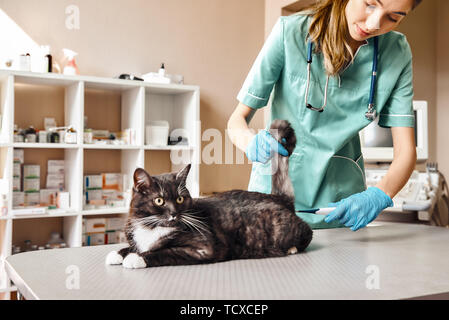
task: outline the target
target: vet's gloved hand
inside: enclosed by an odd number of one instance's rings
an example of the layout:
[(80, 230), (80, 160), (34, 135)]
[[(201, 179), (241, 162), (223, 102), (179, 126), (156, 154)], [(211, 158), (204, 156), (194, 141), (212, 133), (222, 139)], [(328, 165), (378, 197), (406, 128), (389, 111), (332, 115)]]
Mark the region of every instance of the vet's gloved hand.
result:
[(274, 156), (276, 152), (284, 156), (289, 156), (288, 152), (267, 130), (262, 130), (256, 135), (252, 139), (248, 145), (246, 151), (246, 155), (251, 161), (256, 162), (266, 163)]
[(325, 221), (327, 223), (338, 219), (344, 225), (351, 228), (352, 231), (356, 231), (361, 228), (363, 228), (375, 219), (385, 208), (394, 206), (392, 199), (380, 189), (376, 187), (369, 187), (366, 191), (353, 195), (336, 203), (329, 204), (329, 207), (335, 207), (337, 208), (326, 216)]

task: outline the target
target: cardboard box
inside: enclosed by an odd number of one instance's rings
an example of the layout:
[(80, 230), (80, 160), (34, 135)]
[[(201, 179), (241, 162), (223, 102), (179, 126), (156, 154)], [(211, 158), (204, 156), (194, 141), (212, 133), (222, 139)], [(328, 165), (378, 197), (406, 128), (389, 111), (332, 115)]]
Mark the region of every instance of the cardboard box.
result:
[(87, 218), (83, 219), (83, 231), (86, 233), (104, 233), (106, 230), (106, 219), (104, 218)]
[(116, 217), (118, 218), (107, 218), (106, 221), (106, 231), (112, 231), (123, 230), (125, 226), (127, 218), (120, 218)]
[(46, 184), (46, 188), (49, 189), (53, 189), (64, 190), (65, 182), (65, 178), (63, 174), (49, 174), (47, 175)]
[(43, 189), (41, 190), (40, 191), (40, 205), (43, 206), (56, 206), (57, 204), (57, 196), (58, 190), (55, 190)]
[(106, 189), (104, 190), (102, 190), (102, 199), (107, 200), (117, 200), (118, 198), (118, 193), (120, 193), (116, 190)]
[(23, 164), (24, 162), (24, 150), (22, 149), (14, 149), (13, 156), (13, 162), (16, 163)]
[(102, 173), (103, 187), (104, 190), (108, 190), (106, 189), (113, 190), (122, 191), (122, 175), (119, 173)]
[(13, 208), (17, 207), (21, 207), (25, 205), (25, 193), (23, 192), (18, 191), (14, 191), (13, 194)]
[(90, 201), (95, 200), (103, 200), (102, 197), (103, 192), (102, 191), (101, 189), (97, 189), (93, 190), (87, 190), (85, 193), (86, 204), (90, 204)]
[(105, 244), (115, 244), (119, 243), (119, 232), (115, 231), (107, 231), (105, 234)]
[(47, 173), (50, 174), (59, 174), (64, 175), (65, 169), (65, 161), (63, 160), (48, 160), (48, 166)]
[(19, 177), (13, 177), (13, 191), (21, 191), (21, 178)]
[(106, 200), (106, 205), (111, 207), (118, 208), (122, 208), (126, 207), (126, 203), (125, 200), (113, 200), (110, 199)]
[(63, 192), (59, 191), (57, 194), (56, 203), (58, 208), (63, 209), (70, 209), (70, 193), (68, 192)]
[(105, 233), (96, 233), (94, 234), (87, 234), (87, 244), (88, 246), (103, 245), (105, 244)]
[(102, 189), (103, 185), (103, 179), (101, 175), (90, 175), (84, 177), (84, 190), (97, 189)]
[(23, 181), (23, 191), (26, 192), (39, 192), (40, 190), (40, 178), (24, 178)]
[(40, 192), (25, 192), (24, 200), (25, 206), (36, 206), (40, 204)]
[(24, 165), (23, 168), (23, 174), (24, 178), (39, 178), (40, 176), (40, 166), (38, 165)]
[(14, 162), (13, 167), (13, 177), (18, 177), (20, 178), (22, 174), (21, 171), (21, 164), (18, 162)]

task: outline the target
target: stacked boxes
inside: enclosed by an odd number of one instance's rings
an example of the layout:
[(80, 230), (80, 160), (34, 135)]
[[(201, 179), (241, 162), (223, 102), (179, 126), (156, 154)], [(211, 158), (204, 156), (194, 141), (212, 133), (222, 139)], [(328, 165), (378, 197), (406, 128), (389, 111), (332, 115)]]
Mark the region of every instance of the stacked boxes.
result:
[(46, 188), (49, 189), (60, 190), (60, 191), (64, 190), (64, 181), (65, 165), (65, 161), (63, 160), (48, 160), (47, 175)]
[(126, 242), (126, 238), (123, 230), (126, 222), (126, 218), (83, 218), (83, 246), (101, 245), (108, 244), (114, 244), (119, 243)]
[(25, 206), (35, 206), (40, 204), (40, 165), (23, 165), (23, 190), (25, 194)]
[(125, 207), (125, 202), (123, 194), (123, 180), (127, 176), (119, 173), (103, 173), (99, 175), (89, 175), (84, 177), (84, 199), (85, 209), (105, 208), (116, 207)]
[(64, 189), (64, 160), (48, 160), (47, 176), (46, 189), (40, 189), (40, 166), (32, 164), (24, 164), (24, 149), (14, 149), (14, 161), (13, 184), (13, 208), (37, 206), (48, 207), (52, 209), (57, 207), (67, 209), (69, 208), (69, 194), (66, 192), (62, 192)]
[(21, 168), (24, 161), (24, 149), (14, 149), (13, 160), (13, 207), (20, 207), (25, 205), (25, 199), (24, 192), (22, 192), (22, 188), (21, 184), (22, 178), (22, 172)]

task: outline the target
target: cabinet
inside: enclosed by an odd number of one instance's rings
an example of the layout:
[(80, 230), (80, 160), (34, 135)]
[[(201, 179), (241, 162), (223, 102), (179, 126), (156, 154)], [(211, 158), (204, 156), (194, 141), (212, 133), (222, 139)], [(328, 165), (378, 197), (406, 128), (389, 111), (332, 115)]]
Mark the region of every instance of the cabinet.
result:
[[(12, 254), (12, 245), (23, 243), (23, 238), (30, 238), (36, 242), (43, 241), (49, 237), (51, 231), (60, 231), (68, 247), (80, 247), (82, 243), (82, 218), (88, 216), (122, 216), (128, 213), (128, 207), (108, 208), (86, 210), (83, 204), (83, 176), (111, 172), (121, 172), (126, 178), (124, 184), (128, 190), (132, 186), (133, 172), (138, 167), (144, 168), (151, 174), (176, 171), (191, 162), (192, 167), (186, 184), (193, 197), (199, 197), (200, 118), (199, 110), (200, 90), (198, 86), (170, 84), (153, 84), (137, 81), (85, 76), (71, 76), (12, 71), (0, 71), (0, 97), (1, 109), (0, 158), (1, 178), (7, 181), (8, 195), (8, 216), (0, 216), (0, 249), (2, 261), (2, 268), (0, 274), (0, 292), (9, 292), (13, 290), (3, 268), (3, 259)], [(41, 168), (41, 188), (43, 188), (46, 171), (47, 160), (65, 160), (65, 190), (70, 193), (70, 208), (39, 215), (17, 216), (13, 214), (12, 200), (13, 180), (13, 159), (14, 149), (24, 149), (24, 164), (39, 164)], [(23, 128), (33, 125), (42, 130), (45, 117), (52, 117), (56, 119), (58, 126), (72, 126), (77, 132), (77, 144), (53, 143), (23, 143), (14, 142), (14, 123)], [(86, 116), (89, 127), (114, 132), (131, 128), (135, 130), (135, 138), (133, 144), (111, 145), (84, 144), (83, 137)], [(146, 145), (145, 128), (149, 121), (162, 120), (169, 122), (169, 131), (187, 137), (188, 145), (160, 146)]]

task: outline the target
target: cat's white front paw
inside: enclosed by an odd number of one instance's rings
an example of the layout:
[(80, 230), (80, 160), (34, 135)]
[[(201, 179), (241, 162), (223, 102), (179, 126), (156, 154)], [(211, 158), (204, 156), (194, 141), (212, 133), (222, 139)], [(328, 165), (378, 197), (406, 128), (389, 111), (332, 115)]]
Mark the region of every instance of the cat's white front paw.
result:
[(126, 256), (127, 257), (123, 260), (123, 264), (122, 264), (124, 268), (133, 269), (135, 269), (146, 268), (146, 264), (143, 258), (137, 254), (135, 253), (131, 253)]
[(105, 262), (106, 265), (118, 265), (122, 264), (123, 260), (123, 257), (116, 251), (111, 251), (107, 256)]

